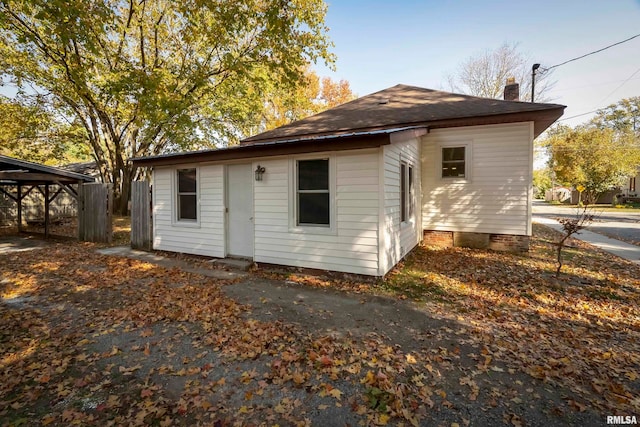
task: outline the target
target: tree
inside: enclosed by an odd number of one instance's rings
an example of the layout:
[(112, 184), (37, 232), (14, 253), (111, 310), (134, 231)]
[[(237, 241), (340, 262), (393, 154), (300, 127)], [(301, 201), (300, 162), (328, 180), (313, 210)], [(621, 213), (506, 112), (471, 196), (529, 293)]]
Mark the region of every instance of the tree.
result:
[(629, 176), (635, 173), (637, 167), (640, 163), (640, 148), (637, 137), (631, 132), (583, 125), (573, 128), (566, 126), (559, 126), (552, 129), (543, 143), (550, 155), (549, 164), (559, 182), (576, 187), (580, 186), (584, 187), (584, 200), (587, 205), (595, 202), (600, 194), (618, 185)]
[(609, 128), (619, 131), (636, 133), (640, 137), (640, 96), (638, 97), (633, 97), (621, 100), (615, 104), (610, 105), (598, 111), (596, 117), (591, 120), (592, 125), (601, 128)]
[(322, 77), (322, 84), (321, 93), (318, 100), (322, 110), (329, 109), (353, 100), (357, 98), (357, 95), (352, 92), (348, 81), (343, 79), (336, 82), (328, 77)]
[(18, 98), (14, 99), (0, 96), (0, 154), (27, 160), (51, 165), (88, 160), (90, 156), (83, 127), (76, 123), (60, 122), (36, 100)]
[(556, 244), (556, 257), (557, 267), (555, 277), (558, 278), (560, 274), (563, 265), (562, 252), (568, 239), (575, 234), (579, 234), (579, 232), (589, 226), (594, 220), (595, 215), (593, 213), (591, 208), (586, 205), (582, 208), (578, 208), (575, 218), (557, 218), (558, 222), (562, 225), (562, 234), (559, 241)]
[(551, 169), (547, 168), (537, 170), (533, 170), (533, 182), (534, 190), (536, 198), (544, 199), (546, 191), (550, 190), (552, 187), (552, 180)]
[(0, 0), (0, 75), (8, 76), (17, 87), (30, 89), (58, 107), (58, 114), (76, 119), (83, 127), (93, 155), (102, 173), (116, 187), (118, 211), (126, 212), (131, 180), (136, 176), (129, 159), (183, 149), (191, 149), (230, 143), (242, 136), (240, 126), (248, 116), (262, 108), (259, 88), (269, 85), (293, 88), (302, 77), (304, 65), (320, 59), (331, 65), (333, 61), (324, 21), (327, 6), (320, 0), (215, 1), (211, 0), (188, 0), (176, 2), (168, 0), (32, 0), (26, 1)]
[(245, 133), (254, 134), (275, 128), (309, 116), (352, 100), (358, 97), (351, 91), (349, 82), (345, 80), (335, 81), (328, 77), (320, 78), (316, 73), (307, 67), (304, 72), (304, 77), (294, 90), (276, 85), (272, 85), (264, 98), (264, 110), (256, 112), (256, 116), (249, 120), (250, 128), (245, 130)]
[[(513, 76), (520, 85), (520, 101), (531, 101), (531, 69), (534, 61), (518, 51), (518, 44), (505, 42), (495, 50), (487, 50), (480, 54), (470, 57), (458, 66), (457, 71), (447, 77), (450, 90), (460, 93), (489, 98), (502, 99), (505, 85), (508, 78)], [(547, 94), (554, 84), (550, 79), (551, 72), (545, 72), (538, 68), (535, 87), (536, 88), (535, 99), (538, 102), (548, 101)]]

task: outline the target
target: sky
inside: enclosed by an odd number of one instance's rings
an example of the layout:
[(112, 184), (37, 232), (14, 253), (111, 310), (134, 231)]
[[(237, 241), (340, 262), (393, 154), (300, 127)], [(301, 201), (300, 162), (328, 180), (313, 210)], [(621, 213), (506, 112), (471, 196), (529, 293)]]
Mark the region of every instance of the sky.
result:
[[(543, 0), (529, 1), (447, 0), (399, 1), (359, 0), (329, 0), (326, 20), (337, 57), (335, 73), (321, 63), (313, 68), (322, 76), (348, 80), (353, 91), (361, 96), (401, 83), (448, 91), (447, 78), (468, 58), (497, 48), (505, 42), (519, 44), (519, 51), (536, 63), (549, 67), (631, 37), (640, 33), (640, 0)], [(557, 83), (547, 95), (551, 102), (567, 105), (562, 123), (573, 126), (589, 120), (594, 114), (571, 117), (605, 107), (622, 99), (640, 95), (640, 37), (618, 46), (556, 68), (551, 78)]]
[[(447, 0), (326, 0), (328, 7), (326, 21), (337, 58), (335, 72), (320, 63), (314, 67), (319, 75), (348, 80), (353, 91), (360, 97), (401, 83), (435, 89), (449, 90), (447, 79), (466, 59), (497, 48), (504, 43), (517, 43), (521, 53), (544, 67), (549, 67), (631, 37), (640, 33), (640, 0), (537, 0), (533, 1)], [(561, 122), (572, 126), (588, 121), (593, 114), (585, 114), (632, 96), (640, 96), (640, 36), (626, 43), (556, 68), (551, 77), (557, 83), (547, 95), (551, 102), (567, 105)], [(16, 91), (7, 86), (0, 88), (0, 93), (11, 95)]]

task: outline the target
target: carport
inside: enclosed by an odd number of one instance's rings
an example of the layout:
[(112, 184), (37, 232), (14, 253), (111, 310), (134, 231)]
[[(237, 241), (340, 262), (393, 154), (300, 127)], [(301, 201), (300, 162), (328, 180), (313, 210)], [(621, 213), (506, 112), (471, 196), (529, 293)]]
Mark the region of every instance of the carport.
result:
[[(93, 177), (56, 168), (0, 155), (0, 192), (8, 197), (17, 204), (17, 213), (18, 231), (22, 232), (22, 203), (24, 198), (34, 190), (40, 192), (44, 199), (44, 221), (45, 237), (49, 237), (50, 223), (50, 204), (63, 190), (78, 201), (78, 192), (74, 185), (96, 181)], [(55, 187), (52, 194), (51, 186)]]

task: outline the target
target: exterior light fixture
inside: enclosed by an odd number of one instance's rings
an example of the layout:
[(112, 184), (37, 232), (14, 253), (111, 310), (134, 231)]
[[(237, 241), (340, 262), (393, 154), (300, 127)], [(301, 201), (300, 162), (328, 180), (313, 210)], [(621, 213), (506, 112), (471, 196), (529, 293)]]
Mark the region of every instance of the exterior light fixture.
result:
[(264, 174), (266, 170), (265, 167), (261, 167), (260, 165), (257, 165), (257, 167), (254, 173), (255, 173), (255, 181), (262, 181), (263, 179), (263, 174)]

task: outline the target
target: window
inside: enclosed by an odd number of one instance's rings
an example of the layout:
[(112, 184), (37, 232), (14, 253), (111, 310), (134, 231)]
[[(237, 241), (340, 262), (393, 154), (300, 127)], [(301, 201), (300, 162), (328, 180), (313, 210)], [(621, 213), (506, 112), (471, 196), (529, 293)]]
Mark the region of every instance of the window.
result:
[(410, 165), (408, 168), (408, 178), (409, 194), (408, 209), (409, 213), (409, 217), (413, 217), (414, 205), (413, 201), (415, 200), (414, 188), (413, 181), (413, 169)]
[(442, 147), (442, 177), (445, 178), (449, 177), (464, 178), (466, 174), (465, 171), (466, 164), (465, 163), (465, 154), (466, 147), (462, 146), (463, 147)]
[(297, 225), (330, 226), (330, 202), (329, 179), (329, 159), (314, 159), (312, 160), (301, 160), (297, 161), (297, 182), (296, 186), (297, 220)]
[(413, 217), (413, 212), (414, 208), (413, 204), (414, 196), (414, 186), (413, 167), (401, 161), (400, 168), (400, 194), (401, 222), (406, 222), (408, 219)]
[(401, 203), (401, 222), (405, 222), (407, 218), (407, 205), (406, 172), (407, 166), (405, 163), (401, 163), (400, 172), (400, 181)]
[(197, 191), (196, 168), (190, 169), (181, 169), (177, 170), (177, 220), (196, 221), (197, 219)]

